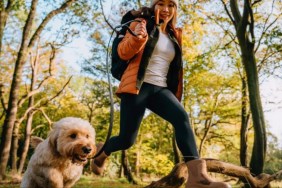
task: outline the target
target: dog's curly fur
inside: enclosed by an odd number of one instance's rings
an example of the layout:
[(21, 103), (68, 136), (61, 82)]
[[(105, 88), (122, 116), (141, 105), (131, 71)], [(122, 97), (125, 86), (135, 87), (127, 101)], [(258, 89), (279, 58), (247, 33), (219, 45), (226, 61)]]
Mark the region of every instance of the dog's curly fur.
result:
[(21, 184), (21, 188), (68, 188), (73, 186), (79, 179), (83, 170), (83, 166), (87, 163), (87, 159), (94, 155), (96, 151), (95, 142), (95, 130), (88, 122), (79, 118), (69, 117), (62, 119), (54, 124), (53, 129), (47, 138), (36, 147), (35, 151), (30, 160)]

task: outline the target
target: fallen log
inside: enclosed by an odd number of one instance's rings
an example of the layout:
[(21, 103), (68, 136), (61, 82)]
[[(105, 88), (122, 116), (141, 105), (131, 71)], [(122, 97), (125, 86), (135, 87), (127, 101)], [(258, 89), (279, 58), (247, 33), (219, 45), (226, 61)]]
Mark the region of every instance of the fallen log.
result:
[[(210, 172), (220, 173), (225, 175), (243, 179), (245, 178), (252, 188), (263, 188), (270, 187), (270, 182), (278, 179), (282, 174), (282, 170), (278, 171), (278, 172), (271, 175), (263, 173), (255, 177), (253, 176), (248, 168), (236, 165), (229, 163), (223, 162), (219, 160), (213, 159), (205, 159), (207, 163), (207, 170)], [(188, 171), (187, 167), (185, 163), (177, 163), (170, 173), (166, 176), (157, 181), (154, 181), (149, 185), (144, 188), (179, 188), (187, 181), (188, 175)]]

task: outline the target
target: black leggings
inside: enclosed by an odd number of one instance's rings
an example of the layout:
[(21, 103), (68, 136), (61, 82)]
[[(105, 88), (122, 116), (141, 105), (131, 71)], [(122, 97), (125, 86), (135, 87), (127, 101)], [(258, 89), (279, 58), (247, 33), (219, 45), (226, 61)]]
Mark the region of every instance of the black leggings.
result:
[(104, 152), (108, 155), (112, 152), (120, 150), (125, 150), (131, 147), (134, 143), (136, 139), (140, 125), (146, 109), (147, 108), (172, 124), (175, 130), (177, 144), (181, 152), (184, 157), (184, 161), (188, 162), (187, 161), (195, 159), (199, 157), (193, 132), (191, 127), (189, 123), (189, 118), (187, 113), (184, 108), (171, 91), (166, 88), (153, 85), (147, 83), (143, 83), (142, 87), (138, 95), (132, 94), (121, 94), (120, 119), (120, 131), (118, 136), (111, 137), (108, 143), (106, 144)]

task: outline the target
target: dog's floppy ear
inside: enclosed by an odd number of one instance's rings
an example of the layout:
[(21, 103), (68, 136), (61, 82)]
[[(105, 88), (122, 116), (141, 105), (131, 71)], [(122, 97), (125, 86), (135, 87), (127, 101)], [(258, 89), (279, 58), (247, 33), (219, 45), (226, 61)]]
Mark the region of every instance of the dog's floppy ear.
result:
[(50, 131), (48, 138), (49, 136), (49, 145), (53, 152), (54, 151), (56, 154), (57, 152), (57, 144), (58, 134), (58, 130), (53, 129), (52, 131), (51, 129), (51, 133)]
[(31, 136), (30, 143), (31, 148), (35, 149), (41, 142), (43, 142), (44, 139), (41, 138), (36, 136)]

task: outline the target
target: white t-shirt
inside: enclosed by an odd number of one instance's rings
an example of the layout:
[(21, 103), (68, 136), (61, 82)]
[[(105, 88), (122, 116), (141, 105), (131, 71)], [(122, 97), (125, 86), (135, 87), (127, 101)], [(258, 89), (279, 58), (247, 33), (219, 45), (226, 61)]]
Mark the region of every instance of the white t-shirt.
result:
[(175, 54), (175, 49), (173, 43), (169, 38), (167, 34), (160, 32), (159, 37), (159, 38), (153, 52), (147, 68), (145, 73), (144, 82), (163, 87), (167, 87), (167, 82), (166, 84), (167, 79), (167, 75), (169, 68), (170, 64), (174, 58)]

